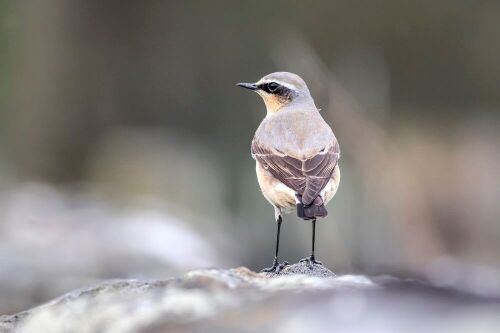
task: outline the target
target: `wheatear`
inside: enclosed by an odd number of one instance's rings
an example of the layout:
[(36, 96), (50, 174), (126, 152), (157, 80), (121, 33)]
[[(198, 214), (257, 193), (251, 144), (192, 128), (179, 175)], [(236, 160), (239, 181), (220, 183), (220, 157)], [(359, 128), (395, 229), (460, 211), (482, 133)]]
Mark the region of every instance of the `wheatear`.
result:
[(338, 142), (333, 132), (320, 114), (305, 82), (297, 75), (286, 72), (276, 72), (265, 76), (256, 83), (240, 83), (236, 85), (257, 92), (263, 99), (267, 109), (267, 114), (255, 133), (251, 146), (252, 157), (256, 160), (256, 168), (257, 178), (264, 197), (274, 206), (277, 225), (277, 232), (275, 256), (273, 266), (262, 271), (280, 271), (288, 262), (278, 262), (279, 238), (283, 214), (296, 208), (297, 214), (302, 219), (312, 221), (312, 252), (310, 256), (301, 260), (313, 264), (322, 264), (314, 257), (315, 225), (316, 217), (324, 217), (328, 214), (325, 206), (332, 198), (336, 192), (340, 181), (340, 172), (338, 164), (340, 150)]

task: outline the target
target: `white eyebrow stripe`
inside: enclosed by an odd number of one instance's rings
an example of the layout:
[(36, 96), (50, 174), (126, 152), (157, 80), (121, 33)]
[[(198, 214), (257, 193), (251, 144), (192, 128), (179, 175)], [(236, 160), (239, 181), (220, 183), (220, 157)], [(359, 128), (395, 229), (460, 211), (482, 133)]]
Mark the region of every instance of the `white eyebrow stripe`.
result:
[(278, 80), (272, 79), (265, 79), (257, 82), (257, 85), (265, 83), (275, 82), (281, 85), (293, 90), (297, 90), (297, 87), (292, 84), (283, 82)]

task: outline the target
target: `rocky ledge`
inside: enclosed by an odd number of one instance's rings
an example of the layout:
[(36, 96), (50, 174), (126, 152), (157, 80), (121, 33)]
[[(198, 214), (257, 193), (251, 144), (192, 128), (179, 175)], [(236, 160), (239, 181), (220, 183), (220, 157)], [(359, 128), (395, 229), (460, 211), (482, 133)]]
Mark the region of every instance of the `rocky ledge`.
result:
[[(497, 299), (485, 298), (464, 294), (457, 291), (429, 286), (419, 282), (385, 277), (372, 278), (350, 275), (324, 277), (327, 273), (322, 266), (306, 267), (304, 262), (290, 266), (275, 277), (253, 272), (243, 267), (228, 270), (216, 269), (192, 271), (181, 277), (158, 281), (116, 280), (103, 282), (91, 287), (74, 291), (33, 309), (14, 315), (0, 317), (0, 332), (42, 333), (101, 332), (121, 333), (184, 332), (319, 332), (327, 331), (348, 332), (400, 332), (453, 331), (468, 332), (467, 328), (481, 327), (481, 332), (496, 332), (500, 324), (500, 303)], [(446, 310), (446, 317), (441, 313)]]

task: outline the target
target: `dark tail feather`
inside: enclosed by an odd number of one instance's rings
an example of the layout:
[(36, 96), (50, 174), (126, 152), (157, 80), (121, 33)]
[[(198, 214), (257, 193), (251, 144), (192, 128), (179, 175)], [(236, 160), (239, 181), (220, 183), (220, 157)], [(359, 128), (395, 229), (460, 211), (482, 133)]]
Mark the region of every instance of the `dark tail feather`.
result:
[(314, 219), (318, 217), (326, 217), (328, 213), (324, 204), (320, 197), (316, 198), (312, 204), (308, 205), (303, 205), (301, 198), (298, 194), (297, 197), (301, 203), (297, 203), (297, 216), (305, 220), (310, 220)]

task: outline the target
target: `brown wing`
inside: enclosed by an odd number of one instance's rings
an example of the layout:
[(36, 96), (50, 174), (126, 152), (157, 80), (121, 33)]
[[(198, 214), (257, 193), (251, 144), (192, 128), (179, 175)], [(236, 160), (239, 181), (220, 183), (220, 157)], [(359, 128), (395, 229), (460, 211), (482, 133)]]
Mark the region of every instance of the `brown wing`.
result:
[(260, 144), (254, 138), (251, 148), (252, 154), (255, 159), (260, 162), (262, 166), (281, 182), (302, 196), (302, 201), (306, 206), (312, 203), (328, 183), (338, 162), (340, 151), (338, 143), (336, 140), (330, 145), (316, 155), (305, 160), (301, 160), (287, 155), (278, 151), (274, 151)]

